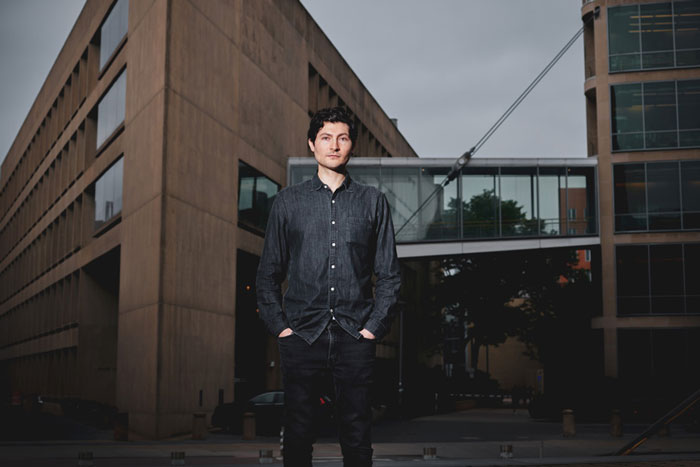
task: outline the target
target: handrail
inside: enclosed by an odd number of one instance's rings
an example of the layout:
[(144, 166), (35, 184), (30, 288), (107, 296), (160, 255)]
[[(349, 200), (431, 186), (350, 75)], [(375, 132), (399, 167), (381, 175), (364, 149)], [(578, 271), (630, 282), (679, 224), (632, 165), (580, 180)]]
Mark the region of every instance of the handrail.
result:
[(665, 415), (651, 425), (641, 434), (635, 438), (615, 453), (615, 455), (622, 456), (631, 454), (634, 450), (645, 442), (654, 434), (664, 427), (668, 425), (678, 417), (687, 411), (700, 400), (700, 389), (699, 389), (684, 400)]

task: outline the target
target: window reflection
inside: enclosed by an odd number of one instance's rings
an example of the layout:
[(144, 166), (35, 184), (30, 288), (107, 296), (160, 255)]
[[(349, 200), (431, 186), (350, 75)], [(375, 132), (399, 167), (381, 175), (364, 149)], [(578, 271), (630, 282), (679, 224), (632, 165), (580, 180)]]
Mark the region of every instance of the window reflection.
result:
[(611, 87), (611, 119), (612, 145), (614, 151), (688, 147), (700, 146), (700, 80), (689, 80), (615, 85)]
[(700, 290), (697, 285), (698, 268), (696, 260), (700, 259), (700, 244), (660, 244), (658, 245), (628, 245), (616, 247), (618, 315), (665, 314), (699, 314), (700, 310), (695, 305), (700, 297)]
[(609, 67), (611, 72), (694, 66), (700, 65), (700, 1), (676, 1), (669, 2), (613, 7), (608, 8)]
[(535, 197), (535, 168), (505, 168), (501, 170), (499, 200), (500, 205), (501, 231), (501, 236), (532, 236), (537, 235), (540, 229), (534, 216), (537, 201)]
[(106, 93), (98, 105), (97, 118), (97, 134), (96, 147), (99, 148), (116, 129), (121, 125), (125, 118), (126, 86), (126, 71), (124, 69)]
[(121, 212), (122, 202), (123, 156), (103, 174), (95, 183), (95, 207), (94, 228), (97, 229)]
[(635, 164), (621, 164), (613, 166), (615, 206), (615, 228), (616, 232), (633, 231), (676, 230), (692, 230), (700, 228), (700, 161), (682, 161), (680, 162), (662, 162)]
[(101, 27), (100, 34), (100, 62), (99, 66), (101, 70), (105, 65), (128, 32), (128, 0), (118, 0)]
[[(595, 181), (595, 170), (591, 167), (464, 167), (460, 177), (438, 190), (448, 173), (449, 167), (362, 166), (358, 164), (349, 167), (349, 173), (358, 182), (378, 187), (385, 195), (390, 205), (397, 241), (403, 243), (440, 240), (481, 239), (505, 237), (525, 237), (579, 235), (588, 235), (597, 233)], [(292, 165), (290, 169), (290, 182), (295, 183), (310, 179), (317, 169), (312, 165)], [(425, 202), (435, 192), (434, 198)]]
[(251, 228), (255, 231), (265, 232), (267, 222), (274, 198), (279, 190), (280, 186), (246, 163), (239, 161), (239, 182), (238, 205), (238, 221), (240, 225)]
[(462, 191), (463, 238), (485, 238), (499, 236), (497, 185), (497, 169), (476, 169), (468, 168), (463, 170), (461, 181)]

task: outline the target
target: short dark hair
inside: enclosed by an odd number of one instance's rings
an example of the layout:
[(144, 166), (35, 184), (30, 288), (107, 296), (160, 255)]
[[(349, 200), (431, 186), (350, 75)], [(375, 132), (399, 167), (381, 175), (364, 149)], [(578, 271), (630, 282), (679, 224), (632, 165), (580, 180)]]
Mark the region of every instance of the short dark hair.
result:
[(325, 108), (318, 111), (312, 116), (307, 134), (308, 140), (315, 141), (317, 134), (323, 126), (325, 122), (336, 123), (338, 122), (347, 124), (349, 128), (349, 136), (354, 148), (357, 138), (357, 129), (349, 111), (343, 107), (335, 107), (331, 108)]

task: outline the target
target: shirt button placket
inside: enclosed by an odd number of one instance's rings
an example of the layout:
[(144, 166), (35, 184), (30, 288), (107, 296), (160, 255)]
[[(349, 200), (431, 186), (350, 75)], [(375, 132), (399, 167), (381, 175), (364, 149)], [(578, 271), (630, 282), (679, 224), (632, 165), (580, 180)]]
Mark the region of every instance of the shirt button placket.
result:
[(330, 267), (328, 275), (329, 279), (329, 301), (330, 305), (329, 310), (333, 320), (336, 319), (333, 312), (336, 305), (335, 282), (335, 278), (336, 246), (338, 234), (338, 229), (336, 221), (337, 215), (335, 205), (336, 205), (335, 198), (337, 192), (331, 194), (330, 216), (331, 220), (330, 233), (330, 243), (331, 241), (329, 260)]

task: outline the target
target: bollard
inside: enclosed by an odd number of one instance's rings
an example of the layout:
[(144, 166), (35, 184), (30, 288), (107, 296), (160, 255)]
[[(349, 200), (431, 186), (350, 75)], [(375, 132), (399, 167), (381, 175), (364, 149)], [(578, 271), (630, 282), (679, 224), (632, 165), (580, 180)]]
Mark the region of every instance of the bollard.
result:
[(89, 467), (93, 466), (94, 465), (93, 460), (93, 453), (91, 452), (79, 452), (78, 455), (78, 466)]
[(437, 459), (437, 448), (435, 447), (424, 447), (423, 450), (423, 459), (426, 460)]
[(185, 465), (185, 452), (171, 452), (171, 465)]
[(574, 411), (571, 409), (566, 409), (562, 411), (563, 435), (565, 437), (573, 437), (576, 435), (575, 424)]
[(246, 412), (243, 416), (243, 440), (251, 440), (255, 439), (256, 435), (256, 425), (255, 414), (252, 412)]
[(271, 449), (260, 449), (259, 452), (259, 464), (273, 463), (274, 460), (273, 455), (273, 450)]
[(202, 412), (197, 412), (193, 414), (192, 439), (195, 440), (202, 440), (207, 437), (207, 433), (206, 414)]
[(126, 412), (121, 412), (116, 414), (114, 421), (114, 440), (119, 441), (128, 441), (128, 436), (129, 414)]
[(505, 445), (501, 445), (500, 448), (500, 457), (502, 458), (506, 458), (508, 459), (513, 457), (513, 446), (509, 444)]
[(618, 409), (614, 409), (611, 416), (610, 423), (610, 432), (611, 436), (616, 437), (621, 437), (623, 434), (622, 420), (621, 411)]

